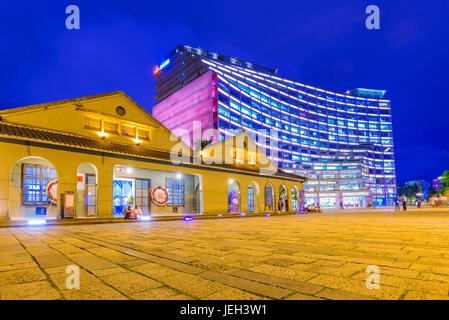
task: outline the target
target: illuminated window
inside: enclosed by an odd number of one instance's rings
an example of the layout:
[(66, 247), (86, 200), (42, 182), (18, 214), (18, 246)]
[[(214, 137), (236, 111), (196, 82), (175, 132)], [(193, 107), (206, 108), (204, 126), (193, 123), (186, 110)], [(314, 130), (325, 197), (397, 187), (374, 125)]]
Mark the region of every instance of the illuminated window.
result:
[(169, 199), (167, 205), (170, 206), (184, 206), (184, 181), (183, 179), (171, 178), (166, 178), (166, 185), (169, 196)]
[(135, 133), (135, 128), (130, 126), (122, 125), (121, 127), (122, 135), (131, 137), (135, 137), (136, 131)]
[(150, 135), (149, 131), (141, 129), (138, 129), (138, 138), (142, 140), (150, 140)]
[(87, 129), (99, 131), (101, 130), (101, 120), (96, 118), (86, 117), (85, 118), (85, 128)]
[(110, 133), (113, 134), (118, 134), (118, 130), (119, 126), (118, 123), (108, 121), (104, 121), (104, 132)]
[(248, 190), (248, 212), (253, 213), (255, 209), (255, 197), (256, 189), (251, 187), (249, 187)]
[(265, 209), (269, 211), (273, 211), (273, 190), (271, 186), (272, 185), (266, 185), (265, 190)]
[(56, 179), (56, 169), (46, 166), (31, 164), (22, 164), (22, 203), (25, 205), (48, 205), (49, 201), (46, 194), (46, 188), (50, 182)]

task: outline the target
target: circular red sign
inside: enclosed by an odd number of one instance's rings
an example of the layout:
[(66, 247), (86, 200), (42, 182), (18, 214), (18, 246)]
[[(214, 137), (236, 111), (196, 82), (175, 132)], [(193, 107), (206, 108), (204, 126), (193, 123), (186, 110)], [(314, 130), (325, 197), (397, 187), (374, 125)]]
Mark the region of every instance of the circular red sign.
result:
[(155, 204), (159, 206), (163, 206), (167, 204), (169, 196), (168, 191), (164, 188), (160, 186), (156, 187), (152, 190), (152, 199)]
[(54, 180), (49, 183), (46, 188), (46, 195), (50, 202), (54, 204), (57, 204), (58, 200), (57, 193), (58, 180)]

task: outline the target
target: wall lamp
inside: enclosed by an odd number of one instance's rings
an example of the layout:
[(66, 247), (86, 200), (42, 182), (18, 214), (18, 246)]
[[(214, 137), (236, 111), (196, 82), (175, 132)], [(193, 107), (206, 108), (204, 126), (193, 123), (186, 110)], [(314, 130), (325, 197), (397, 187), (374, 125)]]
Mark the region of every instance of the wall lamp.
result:
[(104, 139), (110, 134), (103, 132), (105, 131), (98, 131), (97, 134)]
[(137, 138), (134, 138), (133, 141), (138, 145), (140, 145), (142, 142), (143, 141)]

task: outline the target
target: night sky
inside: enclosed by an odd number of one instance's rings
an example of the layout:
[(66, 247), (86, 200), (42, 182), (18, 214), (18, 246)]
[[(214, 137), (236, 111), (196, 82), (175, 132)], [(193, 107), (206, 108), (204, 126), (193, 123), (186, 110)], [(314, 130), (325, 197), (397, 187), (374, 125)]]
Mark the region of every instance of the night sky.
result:
[[(0, 58), (1, 63), (0, 84), (0, 108), (10, 108), (120, 90), (126, 93), (149, 111), (155, 102), (153, 69), (179, 42), (273, 68), (279, 67), (278, 75), (323, 88), (339, 92), (358, 87), (388, 90), (386, 97), (392, 100), (393, 123), (398, 184), (414, 179), (432, 180), (449, 167), (449, 29), (448, 24), (449, 0), (397, 0), (261, 1), (139, 1), (135, 0), (119, 1), (67, 1), (1, 1), (0, 6)], [(65, 29), (66, 7), (72, 4), (78, 5), (81, 12), (81, 30), (69, 30)], [(367, 30), (365, 26), (365, 9), (370, 3), (380, 7), (380, 30)]]

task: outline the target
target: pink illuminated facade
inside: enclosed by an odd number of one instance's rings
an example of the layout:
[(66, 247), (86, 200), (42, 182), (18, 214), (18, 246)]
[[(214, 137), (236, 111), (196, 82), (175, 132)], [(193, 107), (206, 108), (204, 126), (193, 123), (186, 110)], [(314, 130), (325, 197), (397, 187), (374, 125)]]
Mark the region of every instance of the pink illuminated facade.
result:
[[(208, 129), (212, 128), (217, 129), (217, 85), (216, 74), (211, 71), (207, 72), (155, 105), (152, 112), (155, 117), (165, 126), (176, 134), (186, 143), (191, 147), (194, 147), (194, 141), (202, 140), (200, 135), (194, 136), (194, 126), (191, 125), (196, 121), (201, 126), (201, 130), (197, 130), (202, 134)], [(218, 142), (218, 137), (214, 136), (210, 139), (214, 142)], [(178, 130), (186, 132), (180, 135)], [(208, 136), (204, 141), (209, 139)], [(185, 133), (188, 133), (187, 137)]]

